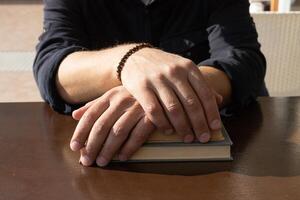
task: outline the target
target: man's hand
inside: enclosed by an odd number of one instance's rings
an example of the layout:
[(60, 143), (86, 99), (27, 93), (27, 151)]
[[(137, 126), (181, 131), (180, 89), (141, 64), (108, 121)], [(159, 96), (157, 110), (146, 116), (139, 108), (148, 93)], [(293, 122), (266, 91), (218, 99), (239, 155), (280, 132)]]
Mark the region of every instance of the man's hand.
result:
[(145, 115), (144, 111), (140, 105), (136, 100), (123, 86), (119, 86), (112, 89), (107, 92), (102, 96), (79, 109), (73, 112), (73, 118), (79, 120), (79, 122), (76, 128), (70, 143), (70, 147), (74, 151), (80, 150), (81, 154), (80, 160), (83, 165), (88, 166), (92, 165), (95, 161), (100, 166), (104, 166), (108, 164), (115, 155), (118, 155), (120, 160), (124, 161), (128, 159), (132, 154), (136, 152), (141, 145), (145, 142), (150, 134), (154, 131), (155, 127)]
[(143, 108), (147, 116), (159, 129), (167, 132), (171, 132), (175, 129), (176, 132), (180, 134), (185, 142), (192, 142), (195, 135), (200, 142), (208, 142), (210, 138), (210, 131), (218, 131), (221, 127), (221, 123), (217, 102), (218, 95), (209, 87), (197, 66), (190, 60), (177, 55), (168, 53), (157, 49), (149, 48), (145, 48), (130, 56), (125, 65), (121, 75), (122, 81), (124, 86), (137, 100)]

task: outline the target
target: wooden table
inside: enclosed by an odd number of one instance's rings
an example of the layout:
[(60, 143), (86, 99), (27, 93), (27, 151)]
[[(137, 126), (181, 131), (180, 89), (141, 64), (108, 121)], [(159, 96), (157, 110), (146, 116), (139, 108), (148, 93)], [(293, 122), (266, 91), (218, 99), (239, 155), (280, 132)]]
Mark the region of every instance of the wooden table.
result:
[(61, 115), (54, 112), (44, 103), (0, 103), (0, 200), (28, 199), (32, 200), (55, 199), (66, 199), (70, 200), (83, 199), (111, 200), (116, 199), (160, 199), (185, 199), (189, 200), (210, 199), (240, 200), (247, 199), (256, 200), (281, 199), (300, 199), (300, 97), (293, 98), (260, 98), (258, 102), (250, 106), (242, 112), (235, 116), (224, 120), (225, 125), (234, 143), (232, 150), (234, 161), (218, 162), (153, 163), (143, 164), (114, 164), (104, 169), (96, 167), (84, 167), (78, 164), (79, 155), (70, 151), (69, 146), (69, 141), (76, 124), (70, 117)]

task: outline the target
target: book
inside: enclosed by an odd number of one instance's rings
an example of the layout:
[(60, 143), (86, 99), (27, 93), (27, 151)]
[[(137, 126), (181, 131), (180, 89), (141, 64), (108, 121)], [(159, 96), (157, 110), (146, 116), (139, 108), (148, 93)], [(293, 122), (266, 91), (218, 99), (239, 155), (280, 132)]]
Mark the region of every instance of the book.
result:
[(183, 142), (179, 134), (166, 135), (159, 132), (154, 132), (149, 138), (145, 144), (132, 156), (129, 161), (138, 162), (153, 162), (190, 161), (203, 161), (232, 160), (231, 153), (231, 148), (232, 142), (226, 130), (223, 125), (221, 131), (213, 133), (209, 142), (207, 143), (200, 143), (198, 140), (188, 144)]

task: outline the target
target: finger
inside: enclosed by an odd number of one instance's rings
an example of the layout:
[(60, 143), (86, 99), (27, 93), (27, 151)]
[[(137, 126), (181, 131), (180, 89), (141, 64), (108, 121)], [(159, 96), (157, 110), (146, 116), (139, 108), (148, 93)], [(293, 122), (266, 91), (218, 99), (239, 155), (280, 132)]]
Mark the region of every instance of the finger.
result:
[(89, 133), (93, 126), (95, 122), (99, 117), (108, 107), (109, 106), (107, 102), (101, 100), (94, 104), (84, 113), (76, 127), (70, 143), (70, 147), (73, 151), (77, 151), (83, 147), (89, 134)]
[(155, 88), (158, 97), (165, 110), (166, 113), (171, 123), (175, 129), (177, 133), (181, 135), (184, 141), (188, 143), (193, 141), (194, 139), (193, 130), (192, 132), (191, 126), (182, 106), (178, 98), (171, 87), (169, 87), (166, 83), (160, 82), (161, 83), (156, 83)]
[(146, 116), (140, 119), (140, 120), (134, 128), (131, 133), (128, 139), (120, 151), (119, 156), (119, 160), (124, 161), (128, 160), (144, 143), (149, 137), (151, 133), (155, 130), (155, 126)]
[(73, 119), (77, 120), (81, 120), (80, 119), (87, 110), (95, 103), (97, 99), (94, 100), (87, 103), (83, 106), (78, 109), (73, 111), (72, 114)]
[(113, 127), (108, 136), (103, 147), (96, 160), (98, 166), (102, 167), (107, 165), (113, 158), (124, 142), (127, 138), (131, 131), (143, 115), (144, 112), (140, 106), (140, 109), (136, 109), (132, 111), (129, 111), (123, 114), (117, 121), (113, 126)]
[(86, 144), (85, 150), (81, 156), (80, 160), (83, 165), (86, 166), (90, 166), (95, 160), (104, 143), (111, 128), (117, 120), (123, 113), (122, 109), (116, 106), (112, 105), (94, 122), (93, 127), (92, 127), (87, 141)]
[(223, 102), (223, 97), (214, 90), (212, 90), (215, 96), (217, 103), (218, 107), (222, 107), (221, 106)]
[(200, 100), (204, 110), (206, 118), (208, 122), (210, 129), (215, 130), (220, 130), (221, 128), (221, 121), (219, 112), (216, 100), (210, 88), (208, 87), (206, 82), (202, 76), (199, 70), (195, 70), (190, 72), (189, 75), (189, 81), (196, 92), (197, 95)]
[(153, 124), (155, 124), (157, 128), (167, 133), (171, 133), (173, 132), (173, 128), (167, 118), (164, 112), (162, 107), (159, 102), (154, 92), (149, 88), (141, 88), (138, 93), (137, 91), (138, 96), (135, 96), (135, 97), (142, 107), (145, 112), (147, 117), (151, 120)]
[(210, 132), (205, 115), (203, 108), (198, 97), (195, 93), (189, 82), (178, 81), (173, 83), (173, 87), (183, 106), (191, 124), (192, 124), (193, 129), (196, 136), (199, 141), (205, 143), (203, 142), (208, 142), (210, 138)]

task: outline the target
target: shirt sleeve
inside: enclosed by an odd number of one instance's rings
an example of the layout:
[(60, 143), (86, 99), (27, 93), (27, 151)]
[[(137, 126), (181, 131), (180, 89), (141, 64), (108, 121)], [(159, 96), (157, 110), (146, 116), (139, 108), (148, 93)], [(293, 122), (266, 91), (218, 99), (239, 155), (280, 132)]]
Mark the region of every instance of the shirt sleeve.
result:
[(199, 66), (211, 66), (222, 70), (227, 74), (231, 81), (233, 95), (232, 96), (233, 101), (232, 105), (228, 106), (228, 110), (235, 110), (244, 107), (256, 99), (264, 85), (264, 78), (266, 70), (266, 61), (264, 56), (260, 50), (260, 45), (257, 39), (258, 37), (254, 22), (249, 13), (249, 0), (211, 0), (209, 8), (210, 12), (209, 17), (209, 22), (207, 28), (210, 51), (210, 58), (200, 63)]
[(84, 31), (81, 14), (77, 0), (44, 0), (44, 31), (39, 38), (39, 42), (36, 48), (37, 52), (33, 67), (34, 76), (43, 99), (55, 110), (61, 113), (69, 114), (80, 105), (71, 105), (63, 100), (58, 93), (55, 81), (58, 68), (64, 58), (72, 52), (86, 50), (88, 45), (88, 41)]

